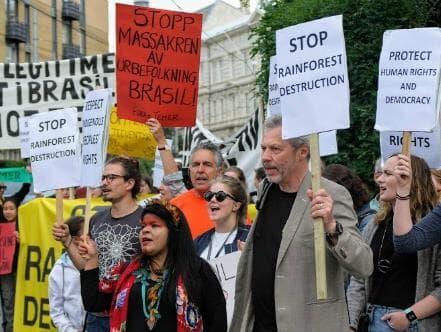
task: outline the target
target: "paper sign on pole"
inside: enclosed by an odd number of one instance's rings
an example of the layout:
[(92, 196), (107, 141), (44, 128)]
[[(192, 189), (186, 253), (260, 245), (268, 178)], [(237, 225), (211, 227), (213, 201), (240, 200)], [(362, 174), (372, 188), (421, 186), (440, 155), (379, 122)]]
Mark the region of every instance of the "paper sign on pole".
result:
[(272, 56), (270, 59), (269, 77), (268, 82), (268, 93), (267, 114), (267, 118), (275, 114), (281, 114), (281, 105), (279, 88), (277, 80), (277, 60), (276, 56)]
[[(437, 128), (432, 132), (412, 132), (411, 145), (412, 154), (422, 158), (427, 162), (430, 168), (437, 168), (441, 167), (441, 134), (439, 128)], [(383, 161), (393, 154), (401, 152), (403, 140), (403, 132), (380, 132), (380, 147), (382, 159)]]
[(335, 130), (330, 130), (332, 131), (323, 132), (319, 133), (319, 143), (320, 155), (321, 157), (336, 154), (338, 153), (337, 138), (337, 131)]
[(81, 186), (96, 187), (101, 185), (101, 177), (107, 152), (109, 113), (111, 94), (109, 89), (100, 89), (91, 91), (87, 93), (82, 115), (82, 125), (83, 131), (81, 159)]
[(63, 188), (74, 187), (80, 185), (80, 174), (81, 156), (79, 146), (79, 139), (77, 113), (76, 108), (68, 108), (60, 110), (36, 114), (31, 117), (29, 121), (30, 149), (30, 158), (34, 182), (34, 190), (37, 192)]
[(118, 117), (144, 123), (148, 118), (155, 117), (166, 127), (194, 126), (196, 118), (202, 23), (202, 14), (188, 13), (120, 4), (116, 4), (116, 68), (118, 107)]
[(241, 254), (241, 251), (237, 251), (218, 258), (213, 259), (209, 261), (215, 272), (219, 280), (225, 296), (226, 302), (227, 316), (228, 326), (230, 326), (231, 321), (233, 314), (234, 307), (235, 285), (236, 278), (237, 268)]
[(382, 131), (430, 131), (436, 126), (438, 114), (437, 109), (437, 96), (439, 85), (441, 62), (441, 28), (418, 28), (416, 29), (388, 30), (383, 33), (383, 44), (380, 58), (377, 103), (377, 111), (375, 129)]
[(281, 108), (283, 117), (282, 134), (283, 138), (290, 138), (337, 129), (349, 128), (349, 83), (347, 71), (345, 43), (343, 31), (342, 16), (338, 15), (296, 25), (276, 31), (277, 67), (277, 80), (281, 101)]
[[(162, 162), (160, 155), (160, 151), (156, 150), (155, 158), (155, 162), (153, 170), (153, 185), (158, 188), (159, 188), (160, 185), (164, 176), (164, 170)], [(167, 146), (171, 147), (173, 142), (172, 140), (166, 138), (166, 142)]]
[(113, 106), (110, 117), (110, 124), (108, 148), (108, 154), (122, 155), (150, 160), (154, 159), (156, 147), (156, 142), (146, 124), (143, 124), (129, 120), (119, 118), (116, 109)]
[(16, 222), (9, 222), (7, 223), (0, 223), (0, 244), (1, 242), (0, 251), (0, 275), (10, 274), (12, 271), (14, 258), (14, 254), (16, 249), (16, 237), (15, 233), (16, 229)]
[(21, 159), (29, 158), (29, 129), (28, 118), (19, 118), (19, 128), (20, 144)]

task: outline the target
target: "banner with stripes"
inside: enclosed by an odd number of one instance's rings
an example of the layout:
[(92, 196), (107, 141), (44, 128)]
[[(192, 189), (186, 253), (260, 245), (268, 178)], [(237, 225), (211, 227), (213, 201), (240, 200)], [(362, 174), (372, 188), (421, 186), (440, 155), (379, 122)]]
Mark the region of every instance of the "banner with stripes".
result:
[(184, 167), (188, 167), (191, 150), (201, 142), (210, 141), (219, 146), (227, 166), (238, 166), (244, 171), (249, 189), (253, 187), (254, 170), (261, 166), (260, 157), (260, 146), (262, 131), (263, 115), (261, 110), (257, 109), (246, 123), (233, 135), (224, 141), (218, 138), (214, 135), (197, 120), (196, 127), (186, 128), (184, 132), (183, 153), (182, 161)]

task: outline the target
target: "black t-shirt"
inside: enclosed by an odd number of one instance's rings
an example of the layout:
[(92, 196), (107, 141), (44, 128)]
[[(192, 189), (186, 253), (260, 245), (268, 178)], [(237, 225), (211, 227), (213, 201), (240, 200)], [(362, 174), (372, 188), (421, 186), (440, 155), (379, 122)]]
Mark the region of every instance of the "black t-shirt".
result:
[[(375, 233), (371, 243), (371, 247), (373, 252), (374, 266), (372, 289), (369, 295), (369, 303), (403, 309), (411, 306), (415, 302), (417, 267), (417, 253), (398, 253), (394, 251), (392, 219), (381, 223)], [(391, 267), (384, 269), (379, 268), (379, 260), (382, 267)], [(387, 273), (379, 271), (382, 270)]]
[(279, 249), (282, 237), (282, 232), (291, 211), (297, 193), (288, 193), (281, 191), (278, 185), (272, 185), (270, 188), (263, 206), (259, 213), (259, 215), (254, 233), (253, 254), (252, 293), (252, 300), (255, 320), (253, 332), (268, 332), (277, 331), (275, 308), (274, 290), (275, 272), (278, 254)]

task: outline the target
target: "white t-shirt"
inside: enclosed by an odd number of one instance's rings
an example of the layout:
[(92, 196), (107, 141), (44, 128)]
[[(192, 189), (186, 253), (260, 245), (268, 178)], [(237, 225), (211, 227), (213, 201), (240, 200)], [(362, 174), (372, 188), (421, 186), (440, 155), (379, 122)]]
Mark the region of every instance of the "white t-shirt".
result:
[[(233, 242), (236, 237), (237, 233), (237, 227), (233, 232), (223, 233), (216, 232), (216, 231), (212, 234), (211, 241), (201, 254), (200, 257), (208, 260), (223, 256), (225, 255), (225, 250), (224, 245), (233, 243)], [(211, 245), (211, 249), (210, 258), (208, 256), (210, 249)]]

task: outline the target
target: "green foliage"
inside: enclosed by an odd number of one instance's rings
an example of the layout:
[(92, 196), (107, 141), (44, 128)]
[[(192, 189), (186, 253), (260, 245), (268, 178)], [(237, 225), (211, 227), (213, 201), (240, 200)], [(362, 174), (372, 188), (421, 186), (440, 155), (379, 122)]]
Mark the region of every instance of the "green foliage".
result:
[(265, 3), (263, 17), (253, 31), (255, 39), (252, 54), (261, 56), (261, 70), (257, 78), (257, 87), (256, 91), (266, 99), (269, 62), (271, 56), (275, 55), (275, 31), (279, 29), (300, 23), (332, 15), (343, 14), (351, 97), (351, 107), (350, 111), (351, 129), (338, 131), (339, 154), (326, 158), (326, 162), (339, 163), (344, 164), (356, 171), (365, 181), (371, 185), (374, 162), (379, 156), (379, 144), (378, 133), (373, 129), (375, 121), (377, 80), (378, 74), (378, 61), (381, 50), (382, 36), (385, 30), (439, 25), (441, 17), (441, 1), (436, 0), (306, 0), (276, 0)]

